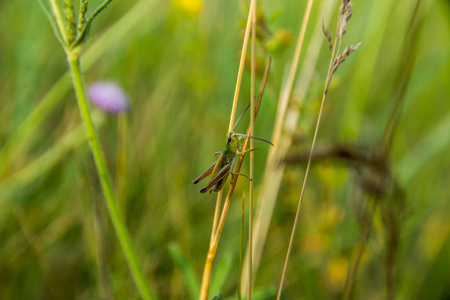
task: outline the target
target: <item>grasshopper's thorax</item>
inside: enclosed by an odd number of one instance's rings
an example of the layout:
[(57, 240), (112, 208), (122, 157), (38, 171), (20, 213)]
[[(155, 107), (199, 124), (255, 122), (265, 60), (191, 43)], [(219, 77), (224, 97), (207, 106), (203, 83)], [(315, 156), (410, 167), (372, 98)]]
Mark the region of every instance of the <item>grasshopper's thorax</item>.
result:
[(229, 132), (226, 136), (226, 139), (222, 149), (222, 153), (224, 154), (226, 162), (227, 161), (229, 161), (234, 158), (235, 155), (240, 146), (238, 137), (234, 136), (233, 137), (233, 132)]

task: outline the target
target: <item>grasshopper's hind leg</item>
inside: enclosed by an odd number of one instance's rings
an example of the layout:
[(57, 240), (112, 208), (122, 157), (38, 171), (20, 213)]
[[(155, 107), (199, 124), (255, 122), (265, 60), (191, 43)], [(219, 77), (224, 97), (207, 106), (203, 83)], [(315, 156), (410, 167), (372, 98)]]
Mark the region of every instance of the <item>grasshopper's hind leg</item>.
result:
[[(233, 176), (236, 175), (240, 175), (244, 176), (250, 180), (251, 182), (252, 180), (248, 175), (241, 173), (236, 173), (232, 170), (234, 170), (234, 165), (235, 159), (234, 159), (231, 164), (230, 172)], [(245, 151), (249, 151), (257, 149), (256, 147), (255, 149), (250, 149)]]
[[(231, 166), (231, 171), (229, 172), (233, 175), (240, 175), (244, 176), (250, 180), (251, 182), (252, 180), (248, 175), (241, 173), (236, 173), (232, 170), (234, 170), (234, 164), (235, 160), (234, 159)], [(248, 152), (255, 151), (253, 150), (258, 150), (258, 148), (251, 148), (253, 149), (248, 149), (244, 151), (239, 153), (239, 152), (236, 154), (241, 155), (242, 155)]]

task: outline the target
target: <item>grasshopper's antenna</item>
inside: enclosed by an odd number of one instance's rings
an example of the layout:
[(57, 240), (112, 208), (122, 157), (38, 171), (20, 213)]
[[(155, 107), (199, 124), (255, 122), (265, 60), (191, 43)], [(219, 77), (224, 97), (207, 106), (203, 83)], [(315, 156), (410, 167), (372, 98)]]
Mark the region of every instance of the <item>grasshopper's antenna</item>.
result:
[(251, 104), (248, 104), (248, 105), (245, 109), (241, 114), (235, 123), (232, 129), (233, 132), (235, 127), (236, 126), (245, 113), (247, 111)]
[(247, 135), (239, 133), (233, 133), (233, 136), (241, 136), (250, 138), (260, 140), (270, 144), (270, 145), (274, 146), (270, 141), (260, 138), (259, 138), (252, 136)]

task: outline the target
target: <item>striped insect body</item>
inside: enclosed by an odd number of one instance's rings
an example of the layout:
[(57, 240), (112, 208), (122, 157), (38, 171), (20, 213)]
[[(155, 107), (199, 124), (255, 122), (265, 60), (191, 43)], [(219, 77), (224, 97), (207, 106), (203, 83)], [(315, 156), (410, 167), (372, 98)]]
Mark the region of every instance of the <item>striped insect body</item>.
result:
[(226, 135), (226, 139), (220, 153), (218, 153), (218, 160), (212, 165), (201, 175), (192, 182), (196, 184), (211, 174), (210, 181), (200, 191), (200, 193), (210, 192), (217, 192), (222, 190), (230, 173), (233, 175), (241, 175), (250, 179), (247, 175), (240, 173), (234, 173), (234, 166), (236, 155), (242, 155), (247, 152), (258, 149), (256, 148), (247, 150), (243, 152), (239, 152), (240, 146), (239, 140), (244, 137), (256, 139), (264, 141), (272, 145), (269, 141), (239, 133), (230, 132)]

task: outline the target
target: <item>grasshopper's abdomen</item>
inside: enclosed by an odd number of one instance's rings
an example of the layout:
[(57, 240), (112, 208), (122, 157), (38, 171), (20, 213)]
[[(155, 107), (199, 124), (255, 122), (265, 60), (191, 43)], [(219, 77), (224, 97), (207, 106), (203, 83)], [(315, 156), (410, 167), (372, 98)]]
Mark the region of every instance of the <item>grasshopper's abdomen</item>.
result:
[[(226, 141), (223, 147), (221, 153), (222, 151), (223, 157), (222, 166), (224, 166), (228, 164), (231, 166), (235, 158), (236, 153), (237, 141), (237, 140), (232, 137), (232, 141)], [(211, 190), (215, 192), (222, 190), (229, 176), (230, 171), (234, 171), (233, 170), (229, 170), (227, 174), (214, 185)]]
[(225, 177), (218, 182), (217, 183), (212, 189), (212, 191), (217, 192), (221, 190), (224, 186), (229, 175), (229, 172)]

